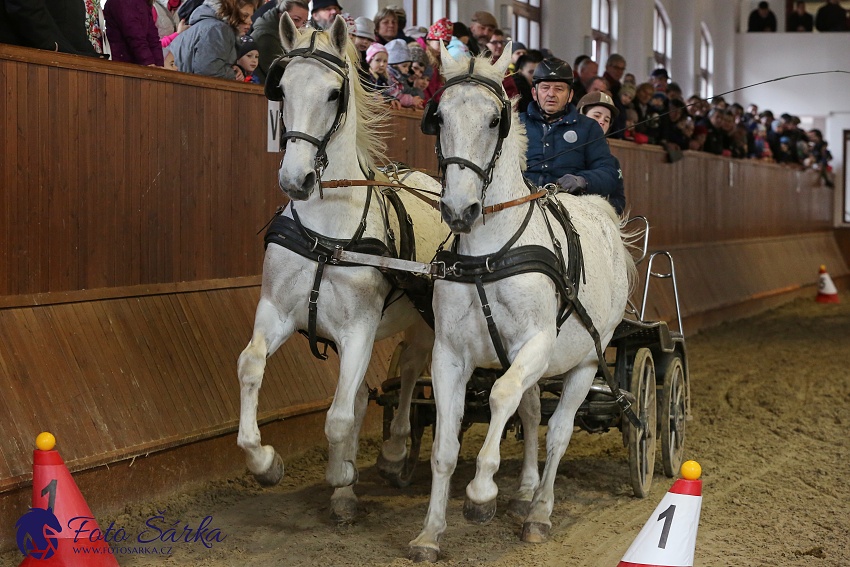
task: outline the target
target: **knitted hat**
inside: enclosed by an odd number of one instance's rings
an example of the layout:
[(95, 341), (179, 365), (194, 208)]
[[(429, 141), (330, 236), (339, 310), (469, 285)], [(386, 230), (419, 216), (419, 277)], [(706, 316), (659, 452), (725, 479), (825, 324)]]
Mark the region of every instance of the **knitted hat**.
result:
[(517, 41), (512, 43), (512, 53), (515, 53), (520, 50), (527, 51), (527, 48), (525, 44)]
[(371, 63), (372, 59), (379, 53), (384, 52), (382, 53), (387, 53), (387, 50), (385, 46), (378, 43), (374, 43), (366, 50), (366, 59), (367, 63)]
[(406, 43), (403, 39), (394, 39), (385, 45), (388, 55), (388, 63), (392, 65), (399, 64), (412, 61), (411, 55)]
[(441, 18), (434, 23), (430, 28), (426, 39), (431, 40), (449, 41), (451, 39), (453, 30), (453, 23), (447, 18)]
[(366, 38), (375, 41), (375, 25), (373, 19), (362, 16), (355, 19), (353, 29), (348, 32), (357, 37)]
[(424, 27), (418, 26), (409, 26), (403, 29), (404, 34), (413, 39), (420, 38), (425, 38), (428, 33), (428, 29)]
[(251, 35), (245, 35), (240, 38), (237, 42), (237, 60), (252, 51), (258, 51), (258, 48)]
[(410, 54), (410, 61), (418, 63), (424, 66), (428, 66), (429, 62), (425, 51), (418, 43), (412, 42), (408, 47)]

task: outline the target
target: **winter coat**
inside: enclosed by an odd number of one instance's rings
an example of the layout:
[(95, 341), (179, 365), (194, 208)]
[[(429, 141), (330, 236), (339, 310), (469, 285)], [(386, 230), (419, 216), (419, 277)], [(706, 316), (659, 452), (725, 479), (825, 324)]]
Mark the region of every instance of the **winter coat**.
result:
[(169, 46), (173, 54), (179, 71), (234, 80), (236, 75), (232, 67), (237, 61), (236, 30), (218, 16), (220, 4), (219, 0), (206, 0), (192, 14), (189, 20), (190, 28), (179, 35)]
[(106, 32), (110, 45), (113, 60), (139, 64), (163, 66), (163, 56), (158, 31), (154, 23), (151, 6), (144, 0), (109, 0), (104, 7), (104, 14), (106, 21)]
[[(540, 186), (550, 183), (556, 183), (563, 175), (570, 174), (584, 178), (587, 182), (586, 193), (605, 196), (617, 208), (611, 197), (618, 201), (622, 191), (622, 175), (617, 160), (612, 154), (599, 124), (589, 117), (579, 114), (574, 105), (569, 104), (567, 114), (552, 123), (547, 123), (535, 101), (528, 105), (527, 112), (520, 115), (520, 119), (526, 126), (528, 140), (527, 159), (529, 166), (525, 174), (531, 181)], [(626, 204), (622, 196), (621, 209)], [(552, 158), (542, 163), (545, 158)]]
[(0, 43), (4, 43), (66, 53), (98, 57), (99, 55), (88, 39), (85, 26), (85, 6), (82, 0), (52, 0), (48, 3), (44, 0), (0, 0)]
[(272, 8), (267, 11), (260, 17), (256, 19), (253, 25), (253, 31), (251, 35), (257, 47), (259, 54), (259, 63), (254, 73), (260, 79), (261, 83), (265, 83), (265, 79), (269, 68), (275, 59), (283, 54), (283, 50), (279, 35), (279, 29), (280, 13), (278, 9)]

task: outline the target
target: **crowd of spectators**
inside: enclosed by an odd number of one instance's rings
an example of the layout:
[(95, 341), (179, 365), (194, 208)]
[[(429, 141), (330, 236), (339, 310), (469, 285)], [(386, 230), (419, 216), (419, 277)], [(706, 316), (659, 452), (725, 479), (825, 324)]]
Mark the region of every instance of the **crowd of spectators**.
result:
[[(807, 11), (807, 1), (795, 1), (793, 10), (787, 15), (786, 24), (786, 32), (811, 32), (815, 29), (820, 32), (827, 32), (846, 31), (850, 30), (850, 13), (840, 5), (840, 0), (827, 0), (825, 4), (819, 7), (814, 16)], [(748, 18), (747, 32), (777, 32), (777, 18), (767, 1), (760, 1), (756, 9), (751, 12)]]
[[(297, 27), (328, 28), (339, 14), (348, 21), (350, 37), (360, 53), (359, 75), (364, 84), (395, 108), (420, 108), (441, 91), (440, 44), (455, 58), (485, 54), (495, 61), (503, 52), (510, 39), (490, 12), (476, 11), (468, 25), (443, 18), (426, 27), (407, 26), (406, 11), (398, 6), (386, 6), (371, 18), (346, 14), (337, 0), (140, 0), (108, 0), (101, 12), (97, 0), (0, 0), (0, 42), (22, 45), (160, 67), (226, 79), (263, 84), (270, 64), (283, 53), (278, 33), (279, 19), (286, 13)], [(831, 185), (828, 148), (819, 130), (802, 131), (798, 117), (728, 103), (720, 96), (707, 101), (695, 95), (685, 101), (682, 90), (663, 68), (656, 69), (642, 83), (628, 71), (626, 57), (613, 53), (602, 68), (586, 54), (573, 59), (572, 104), (576, 104), (587, 94), (605, 92), (619, 109), (610, 126), (609, 137), (662, 146), (673, 156), (686, 149), (726, 156), (770, 161), (819, 170), (826, 184)], [(534, 98), (532, 79), (537, 66), (554, 55), (513, 41), (510, 67), (503, 83), (506, 91), (516, 102), (518, 112), (525, 112)], [(798, 2), (787, 23), (791, 31), (830, 31), (846, 29), (847, 13), (836, 0), (827, 0), (814, 17), (806, 12), (805, 2)], [(776, 31), (776, 18), (765, 1), (749, 17), (748, 31)]]

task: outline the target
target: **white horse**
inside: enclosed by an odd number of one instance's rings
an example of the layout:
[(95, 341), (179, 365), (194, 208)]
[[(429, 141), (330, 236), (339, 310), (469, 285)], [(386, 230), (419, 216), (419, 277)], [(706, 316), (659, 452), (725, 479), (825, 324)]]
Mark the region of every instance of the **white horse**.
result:
[[(353, 487), (357, 480), (356, 458), (359, 432), (369, 399), (364, 378), (375, 341), (406, 330), (407, 348), (401, 359), (402, 384), (399, 408), (391, 429), (392, 436), (384, 445), (379, 465), (389, 477), (402, 473), (410, 427), (409, 415), (411, 391), (426, 365), (434, 334), (405, 295), (384, 305), (392, 286), (376, 268), (322, 263), (322, 274), (316, 274), (321, 262), (271, 243), (265, 253), (261, 297), (257, 307), (252, 338), (238, 359), (238, 373), (241, 386), (241, 409), (237, 444), (245, 451), (248, 468), (262, 485), (275, 485), (283, 476), (283, 461), (271, 445), (262, 445), (257, 420), (258, 397), (267, 359), (297, 330), (309, 330), (311, 308), (314, 312), (315, 335), (334, 341), (340, 355), (339, 382), (326, 421), (325, 432), (329, 442), (328, 483), (335, 488), (331, 501), (331, 516), (341, 522), (354, 520), (358, 509)], [(298, 31), (286, 13), (279, 23), (284, 52), (291, 57), (287, 66), (280, 66), (267, 87), (284, 99), (282, 117), (287, 128), (286, 149), (278, 175), (279, 186), (292, 199), (282, 215), (300, 221), (310, 239), (348, 241), (354, 235), (386, 243), (401, 232), (398, 219), (386, 214), (387, 202), (373, 187), (346, 187), (316, 191), (321, 180), (364, 180), (385, 148), (380, 138), (386, 125), (384, 104), (362, 88), (355, 68), (360, 56), (348, 39), (345, 21), (338, 16), (328, 32)], [(416, 248), (420, 260), (429, 261), (438, 246), (442, 229), (437, 212), (415, 197), (399, 193), (416, 227)], [(439, 190), (439, 183), (422, 174), (414, 174), (405, 179), (405, 184)]]
[[(559, 300), (553, 280), (541, 273), (525, 273), (482, 284), (510, 367), (493, 385), (489, 400), (492, 418), (482, 449), (478, 455), (476, 475), (467, 486), (464, 514), (469, 521), (486, 522), (494, 516), (498, 489), (493, 477), (500, 464), (500, 440), (505, 424), (540, 378), (565, 374), (560, 401), (548, 423), (546, 461), (540, 484), (535, 458), (533, 470), (524, 471), (524, 480), (532, 482), (533, 498), (523, 524), (522, 539), (528, 542), (545, 541), (551, 526), (556, 470), (572, 435), (575, 414), (588, 392), (598, 368), (597, 350), (590, 333), (575, 313), (556, 331)], [(485, 205), (508, 202), (532, 194), (523, 179), (527, 141), (524, 128), (506, 100), (500, 82), (511, 60), (509, 47), (493, 66), (485, 59), (477, 59), (472, 69), (467, 58), (458, 62), (442, 49), (443, 72), (448, 82), (434, 119), (442, 124), (439, 133), (446, 177), (441, 206), (442, 215), (459, 239), (458, 254), (480, 258), (488, 269), (497, 264), (498, 252), (518, 233), (513, 249), (533, 244), (556, 252), (539, 202), (524, 203), (481, 217)], [(482, 310), (482, 299), (475, 284), (439, 280), (434, 286), (435, 340), (431, 369), (437, 413), (436, 431), (432, 452), (432, 492), (423, 531), (410, 543), (410, 557), (417, 561), (437, 561), (440, 539), (446, 528), (446, 510), (450, 479), (457, 463), (465, 387), (475, 367), (502, 367)], [(557, 195), (569, 213), (583, 249), (584, 277), (577, 296), (598, 330), (603, 350), (621, 319), (636, 272), (615, 211), (602, 197)], [(553, 232), (567, 254), (566, 238), (558, 223), (552, 222)], [(526, 440), (536, 435), (536, 429), (526, 431)], [(483, 81), (467, 80), (470, 73)], [(486, 189), (489, 172), (493, 178)]]

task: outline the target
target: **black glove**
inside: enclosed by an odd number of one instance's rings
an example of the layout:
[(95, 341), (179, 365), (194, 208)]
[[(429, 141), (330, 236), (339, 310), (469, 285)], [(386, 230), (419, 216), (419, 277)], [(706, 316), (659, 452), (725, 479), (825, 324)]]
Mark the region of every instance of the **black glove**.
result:
[(557, 182), (560, 187), (566, 192), (572, 194), (582, 194), (587, 186), (587, 182), (584, 177), (568, 174), (560, 178)]

